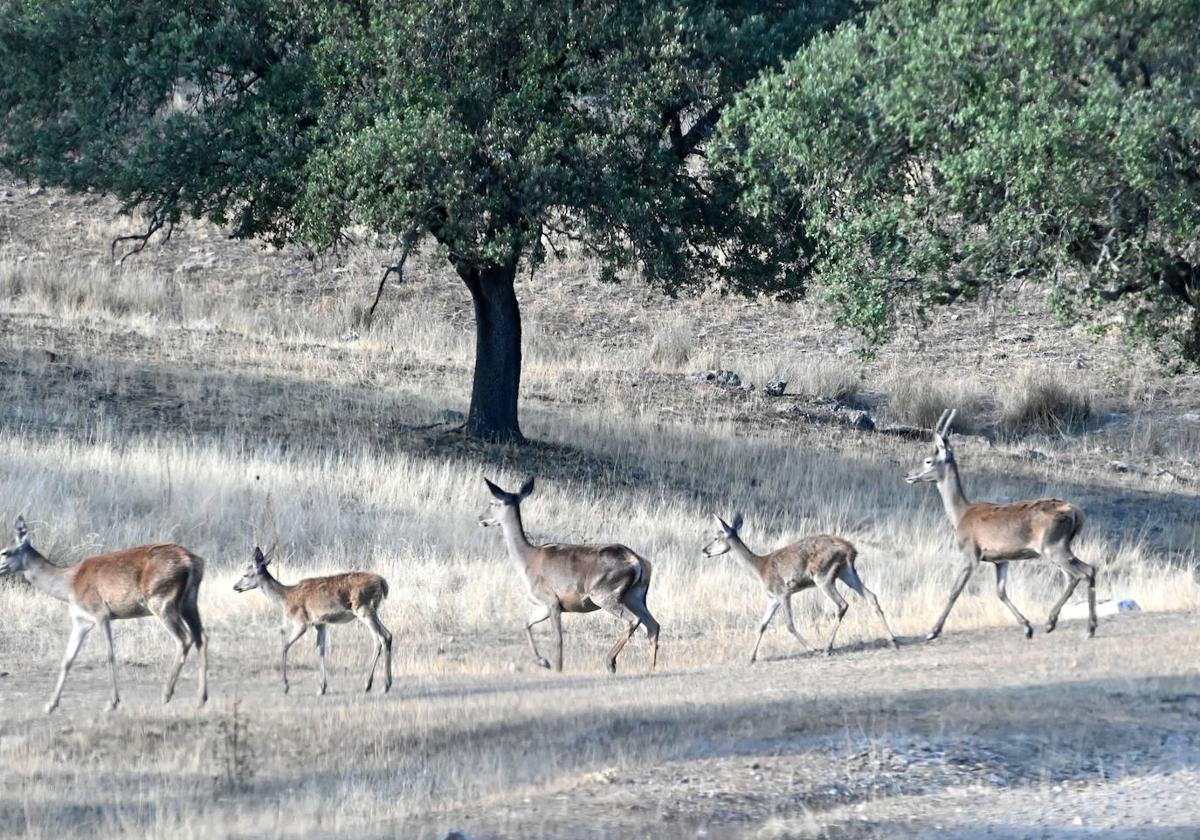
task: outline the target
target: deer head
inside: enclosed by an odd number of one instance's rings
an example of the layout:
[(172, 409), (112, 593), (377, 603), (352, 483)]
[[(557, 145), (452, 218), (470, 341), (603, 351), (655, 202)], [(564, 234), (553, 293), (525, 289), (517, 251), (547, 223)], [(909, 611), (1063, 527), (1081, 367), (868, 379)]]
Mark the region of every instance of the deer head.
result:
[(0, 552), (0, 577), (10, 574), (22, 572), (26, 569), (29, 557), (34, 551), (30, 543), (30, 536), (23, 516), (18, 516), (14, 526), (14, 544)]
[(501, 524), (502, 517), (509, 515), (517, 510), (521, 501), (531, 495), (534, 489), (534, 478), (530, 477), (516, 494), (506, 491), (486, 478), (484, 482), (494, 498), (480, 516), (478, 521), (481, 526), (487, 527)]
[(267, 568), (271, 561), (270, 556), (274, 550), (274, 545), (265, 555), (260, 547), (255, 546), (254, 555), (249, 568), (234, 586), (235, 591), (242, 592), (257, 588), (260, 584), (261, 579), (267, 572)]
[(947, 409), (943, 413), (934, 431), (935, 452), (925, 459), (921, 467), (906, 476), (906, 481), (911, 484), (918, 482), (937, 482), (943, 479), (954, 465), (954, 455), (950, 440), (950, 431), (957, 409)]
[(731, 551), (731, 541), (738, 538), (738, 532), (744, 522), (741, 514), (736, 514), (732, 524), (727, 523), (720, 517), (714, 513), (713, 518), (719, 526), (719, 530), (710, 543), (702, 549), (706, 557), (715, 557)]

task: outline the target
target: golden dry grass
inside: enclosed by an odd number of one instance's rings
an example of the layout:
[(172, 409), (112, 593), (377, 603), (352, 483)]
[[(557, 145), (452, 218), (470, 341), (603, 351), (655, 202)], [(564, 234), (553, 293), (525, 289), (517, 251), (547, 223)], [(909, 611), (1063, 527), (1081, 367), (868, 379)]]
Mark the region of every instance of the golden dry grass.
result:
[[(765, 639), (761, 667), (743, 666), (763, 603), (759, 585), (729, 558), (703, 559), (711, 511), (746, 514), (746, 541), (761, 551), (816, 531), (842, 533), (860, 546), (860, 572), (900, 635), (914, 641), (937, 616), (955, 570), (949, 527), (931, 488), (904, 486), (901, 476), (924, 455), (924, 443), (796, 420), (759, 392), (766, 379), (785, 374), (799, 398), (859, 398), (891, 422), (920, 423), (950, 400), (965, 410), (965, 431), (993, 429), (1023, 375), (1061, 383), (1066, 361), (1087, 357), (1068, 384), (1122, 415), (1079, 434), (1017, 424), (1003, 443), (963, 436), (957, 450), (970, 496), (983, 500), (1062, 494), (1089, 512), (1078, 555), (1101, 566), (1101, 598), (1135, 598), (1147, 612), (1194, 611), (1200, 597), (1192, 571), (1199, 520), (1193, 485), (1156, 476), (1192, 477), (1200, 440), (1184, 416), (1192, 379), (1166, 381), (1142, 360), (1045, 328), (1036, 341), (971, 355), (979, 333), (1005, 314), (989, 310), (937, 325), (940, 355), (900, 338), (874, 362), (858, 362), (819, 307), (701, 297), (678, 301), (598, 285), (584, 261), (555, 266), (519, 284), (527, 315), (525, 431), (540, 443), (522, 450), (478, 445), (430, 425), (444, 408), (464, 409), (472, 352), (469, 307), (458, 285), (426, 254), (369, 328), (362, 320), (382, 255), (358, 251), (339, 267), (227, 243), (203, 227), (119, 267), (103, 254), (115, 228), (104, 206), (65, 205), (70, 227), (38, 226), (47, 209), (21, 194), (0, 209), (0, 519), (26, 514), (42, 552), (66, 563), (103, 549), (173, 539), (209, 559), (200, 605), (213, 642), (213, 704), (198, 716), (188, 706), (188, 668), (175, 707), (153, 705), (167, 656), (164, 632), (150, 621), (124, 622), (115, 630), (125, 710), (101, 718), (103, 642), (93, 637), (66, 689), (61, 717), (39, 717), (66, 634), (65, 608), (18, 585), (0, 583), (0, 687), (8, 713), (0, 740), (0, 830), (30, 836), (436, 836), (454, 820), (471, 818), (485, 836), (628, 836), (636, 822), (617, 815), (644, 791), (654, 836), (696, 836), (690, 807), (716, 837), (719, 811), (749, 814), (727, 836), (817, 836), (863, 802), (891, 821), (896, 807), (988, 779), (929, 759), (907, 788), (895, 756), (932, 742), (975, 757), (1019, 742), (1007, 786), (1031, 792), (1059, 772), (1094, 778), (1089, 762), (1119, 753), (1063, 707), (1021, 721), (1021, 709), (1053, 703), (1045, 686), (1057, 686), (1078, 705), (1101, 695), (1101, 717), (1124, 741), (1145, 747), (1123, 719), (1122, 690), (1151, 705), (1194, 691), (1194, 623), (1176, 615), (1102, 621), (1099, 641), (1085, 646), (1077, 622), (1025, 644), (981, 571), (954, 611), (943, 647), (880, 651), (874, 615), (854, 601), (838, 639), (847, 652), (829, 661), (805, 658), (778, 627)], [(566, 623), (567, 676), (552, 677), (532, 669), (520, 633), (527, 606), (496, 535), (474, 524), (486, 499), (481, 475), (512, 485), (534, 472), (540, 479), (524, 518), (535, 540), (626, 542), (656, 564), (649, 604), (664, 627), (660, 675), (644, 678), (645, 644), (628, 647), (615, 680), (602, 675), (602, 656), (618, 628), (605, 616), (571, 616)], [(333, 698), (311, 698), (311, 644), (294, 647), (294, 697), (278, 695), (274, 617), (261, 595), (231, 590), (254, 546), (279, 540), (281, 579), (366, 567), (387, 576), (392, 593), (381, 616), (396, 635), (397, 688), (387, 699), (353, 697), (369, 647), (359, 627), (332, 631)], [(1041, 619), (1062, 584), (1056, 571), (1032, 562), (1015, 568), (1009, 592), (1031, 619)], [(708, 366), (737, 369), (756, 391), (732, 393), (682, 376)], [(809, 592), (796, 598), (799, 625), (813, 641), (829, 629), (826, 604)], [(896, 789), (834, 796), (823, 792), (822, 773)], [(780, 773), (769, 796), (756, 801), (752, 760)], [(1169, 729), (1188, 701), (1154, 714), (1146, 738)], [(1105, 779), (1144, 780), (1158, 765), (1146, 758)], [(573, 830), (561, 812), (570, 805), (591, 829)]]

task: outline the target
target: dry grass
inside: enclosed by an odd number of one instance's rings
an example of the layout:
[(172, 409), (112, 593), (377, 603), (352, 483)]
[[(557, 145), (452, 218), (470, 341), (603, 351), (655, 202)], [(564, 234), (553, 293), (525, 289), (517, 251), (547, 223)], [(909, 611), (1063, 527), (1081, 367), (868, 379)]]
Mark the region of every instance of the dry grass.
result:
[[(854, 602), (838, 639), (850, 651), (830, 662), (795, 657), (795, 642), (777, 628), (765, 641), (762, 668), (742, 669), (763, 603), (759, 585), (728, 558), (703, 559), (710, 511), (745, 513), (747, 543), (762, 551), (815, 531), (839, 532), (859, 544), (861, 574), (902, 636), (927, 630), (954, 577), (950, 530), (931, 490), (903, 486), (901, 475), (924, 455), (922, 444), (779, 422), (757, 395), (688, 384), (681, 371), (728, 366), (756, 385), (784, 375), (793, 394), (877, 403), (890, 421), (929, 426), (947, 405), (959, 406), (960, 429), (1045, 432), (1050, 461), (1020, 460), (1020, 448), (964, 439), (958, 454), (971, 497), (1000, 499), (1057, 493), (1082, 504), (1090, 520), (1078, 554), (1101, 567), (1101, 597), (1135, 598), (1148, 612), (1195, 608), (1200, 594), (1190, 573), (1200, 521), (1190, 484), (1165, 489), (1150, 475), (1105, 471), (1112, 451), (1196, 460), (1198, 436), (1157, 425), (1144, 398), (1132, 422), (1066, 438), (1065, 412), (1107, 401), (1129, 407), (1126, 379), (1096, 398), (1042, 372), (1047, 390), (998, 387), (1032, 362), (1000, 369), (929, 367), (897, 347), (894, 361), (868, 365), (835, 353), (825, 320), (804, 309), (695, 299), (652, 305), (570, 274), (520, 282), (527, 318), (525, 430), (542, 443), (522, 450), (479, 446), (422, 426), (446, 407), (463, 409), (474, 337), (464, 293), (434, 262), (417, 260), (405, 285), (390, 290), (376, 324), (362, 324), (382, 257), (365, 251), (332, 268), (184, 234), (167, 249), (115, 268), (101, 254), (112, 225), (101, 219), (68, 243), (22, 239), (12, 218), (1, 246), (0, 519), (26, 514), (40, 550), (64, 563), (107, 548), (176, 540), (209, 559), (200, 605), (213, 641), (214, 703), (202, 714), (151, 706), (166, 656), (163, 631), (148, 621), (122, 622), (115, 635), (128, 711), (93, 722), (89, 704), (103, 694), (102, 643), (93, 637), (66, 689), (63, 718), (37, 718), (65, 637), (64, 607), (17, 584), (0, 583), (0, 678), (15, 726), (0, 736), (0, 831), (34, 837), (288, 835), (436, 836), (441, 819), (488, 812), (509, 836), (583, 836), (553, 819), (555, 796), (566, 795), (583, 819), (615, 821), (639, 792), (657, 797), (648, 825), (672, 808), (685, 837), (698, 827), (679, 816), (720, 800), (690, 795), (671, 767), (743, 790), (746, 756), (787, 754), (797, 762), (770, 801), (783, 804), (799, 778), (889, 779), (898, 738), (977, 745), (968, 733), (1078, 667), (1098, 685), (1183, 672), (1178, 656), (1195, 631), (1170, 623), (1172, 643), (1157, 659), (1135, 655), (1129, 635), (1151, 645), (1158, 625), (1103, 622), (1096, 648), (1056, 635), (1030, 653), (981, 573), (952, 615), (944, 672), (930, 648), (909, 647), (889, 660), (873, 647), (881, 634), (870, 611)], [(618, 628), (604, 616), (573, 616), (566, 622), (568, 678), (531, 673), (520, 630), (527, 604), (496, 535), (474, 525), (485, 500), (481, 474), (512, 485), (531, 472), (541, 480), (523, 512), (535, 540), (624, 541), (655, 562), (650, 605), (665, 629), (660, 676), (604, 677), (601, 661)], [(357, 627), (334, 630), (329, 702), (276, 695), (275, 617), (261, 595), (231, 590), (253, 547), (281, 538), (278, 574), (284, 580), (350, 568), (373, 568), (392, 582), (383, 618), (396, 635), (397, 691), (386, 699), (350, 699), (369, 645)], [(1082, 752), (1113, 753), (1071, 718), (1048, 713), (1030, 730), (1013, 711), (996, 743), (1068, 733), (1079, 742), (1011, 758), (1023, 768), (1070, 766)], [(1010, 592), (1032, 618), (1044, 613), (1062, 584), (1054, 570), (1030, 563), (1014, 571)], [(797, 596), (797, 618), (810, 639), (828, 631), (828, 609), (817, 593)], [(804, 781), (803, 809), (840, 807), (816, 781)], [(297, 691), (308, 692), (312, 653), (297, 646)], [(850, 741), (879, 765), (868, 772), (847, 765)], [(626, 674), (645, 665), (640, 641), (621, 657)], [(633, 780), (628, 789), (602, 781), (606, 769)], [(996, 672), (993, 646), (1004, 662), (1040, 664)], [(525, 798), (546, 803), (538, 818), (520, 807)]]

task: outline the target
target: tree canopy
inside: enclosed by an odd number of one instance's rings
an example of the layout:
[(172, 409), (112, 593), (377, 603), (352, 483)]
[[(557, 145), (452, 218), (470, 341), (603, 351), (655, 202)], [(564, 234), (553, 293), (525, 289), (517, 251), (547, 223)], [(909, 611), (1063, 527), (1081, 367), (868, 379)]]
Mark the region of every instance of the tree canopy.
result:
[(733, 289), (794, 290), (808, 243), (738, 211), (737, 184), (701, 162), (711, 136), (735, 94), (818, 32), (852, 13), (856, 3), (816, 0), (799, 4), (760, 0), (547, 3), (536, 0), (441, 0), (334, 2), (303, 0), (111, 4), (94, 0), (17, 0), (0, 8), (0, 113), (0, 164), (21, 175), (72, 189), (105, 191), (150, 214), (152, 229), (195, 216), (230, 224), (235, 235), (336, 249), (358, 225), (395, 247), (431, 235), (471, 292), (476, 313), (477, 355), (468, 431), (490, 438), (519, 439), (520, 319), (512, 281), (520, 264), (535, 267), (568, 240), (577, 242), (599, 261), (609, 278), (628, 268), (669, 293), (710, 279), (719, 270)]
[(836, 304), (842, 321), (878, 343), (902, 308), (949, 302), (1016, 283), (1036, 284), (1056, 313), (1103, 329), (1115, 326), (1178, 360), (1200, 361), (1200, 4), (1193, 0), (989, 0), (977, 3), (893, 0), (807, 45), (786, 65), (749, 86), (723, 124), (719, 167), (743, 184), (746, 211), (810, 244), (813, 276)]

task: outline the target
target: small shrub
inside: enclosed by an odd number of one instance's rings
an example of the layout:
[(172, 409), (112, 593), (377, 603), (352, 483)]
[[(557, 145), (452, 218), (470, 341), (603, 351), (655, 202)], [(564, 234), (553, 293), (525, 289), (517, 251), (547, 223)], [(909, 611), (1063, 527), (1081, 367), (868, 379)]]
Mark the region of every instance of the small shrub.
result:
[(885, 417), (893, 423), (932, 430), (946, 408), (957, 409), (954, 430), (961, 433), (978, 434), (986, 432), (992, 407), (991, 395), (983, 382), (975, 378), (945, 378), (941, 372), (899, 373), (894, 370), (881, 378), (880, 386), (886, 397)]
[(650, 368), (669, 370), (678, 370), (684, 367), (691, 359), (695, 341), (695, 325), (689, 320), (683, 319), (674, 321), (655, 334), (648, 352), (647, 363)]
[(1028, 434), (1064, 434), (1082, 431), (1095, 420), (1096, 412), (1092, 396), (1086, 389), (1044, 371), (1026, 370), (1000, 391), (996, 422), (997, 429), (1003, 436), (1016, 437)]

